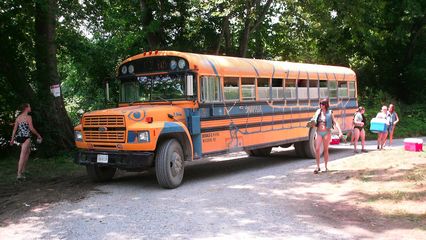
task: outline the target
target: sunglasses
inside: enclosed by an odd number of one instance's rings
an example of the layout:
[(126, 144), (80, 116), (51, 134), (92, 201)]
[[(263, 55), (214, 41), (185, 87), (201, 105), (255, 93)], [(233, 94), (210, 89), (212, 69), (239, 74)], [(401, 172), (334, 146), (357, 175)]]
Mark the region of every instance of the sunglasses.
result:
[(321, 102), (320, 105), (326, 105), (328, 103), (324, 102)]

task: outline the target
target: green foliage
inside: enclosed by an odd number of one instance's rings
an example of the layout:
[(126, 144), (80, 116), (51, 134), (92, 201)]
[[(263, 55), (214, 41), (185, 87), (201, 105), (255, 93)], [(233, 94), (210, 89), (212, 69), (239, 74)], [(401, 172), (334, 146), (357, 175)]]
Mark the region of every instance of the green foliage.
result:
[[(389, 106), (391, 103), (395, 105), (395, 110), (398, 115), (400, 120), (395, 129), (394, 138), (414, 137), (426, 135), (426, 104), (414, 104), (408, 105), (394, 99), (388, 94), (381, 90), (374, 90), (370, 88), (367, 88), (362, 91), (366, 93), (359, 96), (359, 105), (366, 107), (365, 116), (367, 119), (367, 124), (366, 129), (369, 129), (369, 121), (376, 116), (378, 112), (380, 112), (382, 106)], [(377, 134), (366, 131), (368, 140), (377, 138)]]
[[(155, 48), (215, 54), (239, 55), (245, 29), (250, 30), (247, 53), (248, 57), (347, 66), (356, 71), (358, 78), (358, 93), (361, 104), (366, 106), (368, 118), (374, 117), (383, 104), (395, 103), (402, 120), (396, 131), (396, 136), (413, 136), (424, 133), (424, 109), (422, 103), (426, 101), (426, 39), (426, 2), (421, 0), (366, 0), (356, 0), (349, 2), (330, 0), (276, 0), (264, 13), (262, 8), (267, 1), (182, 0), (170, 1), (139, 0), (91, 1), (58, 1), (56, 32), (57, 62), (66, 109), (74, 124), (78, 124), (80, 113), (113, 106), (118, 102), (118, 82), (115, 78), (117, 65), (127, 57)], [(45, 107), (40, 99), (45, 97), (40, 92), (40, 83), (37, 79), (35, 33), (35, 1), (8, 0), (0, 2), (0, 92), (0, 149), (10, 137), (12, 123), (17, 109), (22, 102), (34, 101), (35, 127), (45, 124), (40, 110)], [(104, 90), (106, 80), (110, 85), (111, 102), (106, 102)], [(258, 19), (262, 20), (255, 28), (254, 24)], [(56, 141), (54, 136), (48, 141)]]

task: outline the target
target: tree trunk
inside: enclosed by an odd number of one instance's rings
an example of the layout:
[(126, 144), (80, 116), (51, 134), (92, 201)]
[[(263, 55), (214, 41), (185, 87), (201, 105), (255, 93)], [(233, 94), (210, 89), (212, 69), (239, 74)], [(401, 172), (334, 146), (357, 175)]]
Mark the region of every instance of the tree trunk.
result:
[(63, 96), (55, 97), (50, 93), (50, 86), (60, 83), (57, 67), (56, 46), (55, 39), (56, 29), (56, 18), (55, 14), (57, 7), (56, 0), (37, 0), (35, 7), (35, 52), (36, 68), (37, 92), (39, 100), (39, 106), (40, 116), (36, 116), (37, 126), (45, 141), (41, 146), (42, 153), (51, 154), (59, 150), (68, 150), (72, 148), (74, 144), (73, 137), (73, 127), (65, 109)]
[[(160, 30), (155, 30), (155, 31), (150, 29), (150, 25), (153, 23), (154, 19), (153, 13), (153, 9), (150, 8), (147, 3), (146, 0), (140, 0), (140, 7), (142, 14), (142, 26), (144, 30), (146, 33), (146, 38), (149, 46), (151, 50), (160, 48), (163, 45), (161, 36), (158, 32)], [(161, 2), (158, 3), (161, 5)]]
[[(260, 0), (254, 0), (252, 1), (246, 1), (246, 16), (244, 24), (244, 28), (240, 36), (239, 51), (239, 56), (241, 57), (245, 57), (247, 53), (248, 47), (249, 42), (251, 33), (257, 29), (263, 20), (271, 5), (273, 1), (274, 0), (268, 0), (263, 7), (260, 4)], [(253, 20), (251, 15), (253, 11), (257, 12), (256, 16), (256, 20)]]

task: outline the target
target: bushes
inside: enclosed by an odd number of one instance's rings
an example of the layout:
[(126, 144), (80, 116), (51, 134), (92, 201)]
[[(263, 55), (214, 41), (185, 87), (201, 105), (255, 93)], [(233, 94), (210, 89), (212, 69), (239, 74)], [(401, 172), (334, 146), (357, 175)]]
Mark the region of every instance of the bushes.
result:
[[(389, 106), (390, 102), (395, 105), (395, 109), (401, 121), (398, 123), (394, 134), (394, 138), (400, 138), (422, 136), (426, 136), (426, 105), (422, 104), (406, 104), (396, 100), (382, 90), (376, 90), (367, 87), (365, 89), (358, 91), (359, 101), (359, 106), (364, 106), (366, 110), (365, 115), (367, 119), (367, 124), (366, 129), (369, 129), (369, 121), (377, 115), (383, 105)], [(367, 131), (366, 131), (368, 140), (377, 138), (377, 134)]]

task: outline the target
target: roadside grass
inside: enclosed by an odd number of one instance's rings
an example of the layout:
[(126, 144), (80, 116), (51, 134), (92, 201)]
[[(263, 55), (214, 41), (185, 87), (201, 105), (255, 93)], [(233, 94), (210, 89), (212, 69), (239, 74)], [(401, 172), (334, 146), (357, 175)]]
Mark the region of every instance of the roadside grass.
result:
[[(31, 156), (27, 164), (26, 174), (27, 180), (32, 181), (39, 181), (43, 182), (63, 177), (72, 176), (83, 171), (82, 167), (77, 165), (78, 164), (73, 163), (72, 154), (63, 154), (58, 156), (49, 158), (40, 158)], [(9, 185), (16, 182), (17, 166), (19, 157), (19, 153), (15, 153), (0, 159), (0, 179), (1, 185)]]
[(407, 220), (414, 223), (419, 227), (426, 223), (426, 186), (426, 152), (407, 152), (403, 148), (370, 153), (360, 158), (356, 157), (351, 164), (359, 172), (352, 178), (347, 181), (352, 181), (353, 186), (361, 197), (361, 203), (364, 207), (373, 209), (379, 212), (383, 215), (392, 219)]

